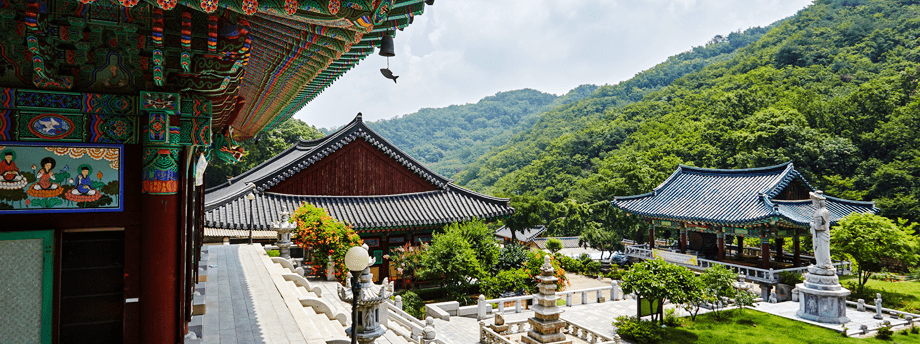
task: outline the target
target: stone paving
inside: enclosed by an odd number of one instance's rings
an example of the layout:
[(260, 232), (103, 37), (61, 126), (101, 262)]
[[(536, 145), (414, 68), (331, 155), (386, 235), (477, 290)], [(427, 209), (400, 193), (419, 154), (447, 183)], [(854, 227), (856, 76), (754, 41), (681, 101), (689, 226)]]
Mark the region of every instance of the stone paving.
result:
[[(884, 314), (881, 320), (873, 318), (876, 314), (874, 310), (858, 311), (854, 308), (847, 308), (847, 316), (851, 321), (846, 324), (848, 336), (857, 336), (861, 334), (860, 325), (866, 325), (868, 329), (873, 330), (881, 326), (884, 321), (888, 321), (892, 326), (899, 326), (907, 324), (907, 321), (903, 319), (893, 318), (888, 314)], [(754, 309), (767, 313), (798, 321), (799, 321), (841, 332), (843, 331), (843, 327), (839, 324), (826, 324), (800, 318), (795, 315), (800, 306), (798, 302), (787, 301), (773, 304), (761, 302)]]
[[(208, 279), (204, 282), (206, 311), (202, 318), (201, 343), (282, 343), (325, 344), (328, 339), (347, 339), (343, 326), (337, 321), (327, 319), (326, 315), (317, 313), (310, 307), (304, 307), (298, 302), (296, 294), (316, 295), (305, 290), (296, 290), (292, 283), (280, 277), (281, 267), (271, 262), (260, 245), (208, 245), (203, 251), (202, 259), (206, 262)], [(321, 285), (323, 299), (334, 301), (333, 308), (347, 311), (349, 306), (336, 299), (335, 282)], [(376, 340), (376, 344), (408, 344), (406, 340), (388, 330), (385, 335)]]

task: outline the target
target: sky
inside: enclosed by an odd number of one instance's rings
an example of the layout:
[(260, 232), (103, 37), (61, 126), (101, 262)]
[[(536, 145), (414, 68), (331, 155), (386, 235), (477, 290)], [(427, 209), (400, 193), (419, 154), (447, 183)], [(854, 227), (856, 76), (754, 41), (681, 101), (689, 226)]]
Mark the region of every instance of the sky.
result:
[(343, 126), (361, 112), (365, 121), (387, 119), (415, 112), (423, 108), (440, 108), (455, 104), (473, 103), (499, 92), (529, 88), (560, 95), (582, 84), (615, 84), (693, 47), (703, 45), (717, 35), (769, 24), (792, 15), (811, 4), (812, 0), (436, 0), (403, 31), (397, 31), (394, 39), (396, 56), (389, 58), (389, 67), (398, 78), (396, 83), (382, 76), (379, 69), (387, 67), (387, 59), (374, 53), (358, 64), (297, 113), (295, 117), (319, 128)]

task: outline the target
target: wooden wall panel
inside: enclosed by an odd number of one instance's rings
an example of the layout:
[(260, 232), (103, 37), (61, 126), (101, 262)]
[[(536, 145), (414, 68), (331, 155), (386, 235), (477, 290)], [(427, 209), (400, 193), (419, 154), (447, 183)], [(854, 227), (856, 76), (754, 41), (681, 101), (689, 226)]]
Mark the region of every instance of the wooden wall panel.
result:
[(355, 140), (333, 153), (268, 190), (270, 192), (298, 195), (322, 195), (345, 196), (372, 195), (385, 195), (420, 192), (436, 190), (437, 187), (405, 167), (375, 147), (362, 140)]

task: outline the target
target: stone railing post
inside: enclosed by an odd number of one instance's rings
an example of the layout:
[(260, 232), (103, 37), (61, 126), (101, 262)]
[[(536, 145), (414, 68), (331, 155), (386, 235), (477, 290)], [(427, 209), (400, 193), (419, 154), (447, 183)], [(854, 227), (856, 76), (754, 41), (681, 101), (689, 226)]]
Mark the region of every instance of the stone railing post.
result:
[[(486, 308), (488, 305), (485, 301), (485, 296), (481, 294), (478, 299), (477, 308), (477, 316), (479, 320), (485, 319), (486, 315)], [(479, 323), (482, 324), (482, 322)]]
[(568, 293), (567, 295), (566, 293), (566, 305), (567, 307), (571, 307), (572, 305), (572, 293)]
[(480, 339), (480, 343), (487, 343), (486, 339), (485, 324), (484, 322), (480, 320), (478, 323), (479, 325)]
[(584, 305), (588, 304), (587, 303), (587, 292), (581, 292), (582, 296), (581, 304)]
[(331, 255), (329, 255), (328, 258), (326, 270), (326, 275), (327, 281), (334, 281), (336, 280), (335, 275), (335, 266), (333, 261)]
[(597, 302), (601, 302), (602, 296), (602, 290), (597, 290), (596, 292), (596, 296)]
[(402, 297), (398, 295), (396, 296), (395, 297), (395, 307), (401, 310), (403, 309)]
[(520, 313), (522, 310), (522, 299), (517, 299), (515, 305), (515, 313)]
[(435, 341), (436, 332), (435, 331), (433, 327), (428, 326), (423, 329), (423, 334), (419, 341), (419, 344), (429, 344)]
[(611, 294), (612, 294), (611, 298), (614, 300), (619, 300), (624, 299), (624, 297), (622, 289), (620, 286), (618, 281), (613, 281), (611, 282), (613, 289), (612, 287)]
[(435, 326), (433, 317), (429, 316), (425, 319), (426, 328), (429, 327), (433, 329)]

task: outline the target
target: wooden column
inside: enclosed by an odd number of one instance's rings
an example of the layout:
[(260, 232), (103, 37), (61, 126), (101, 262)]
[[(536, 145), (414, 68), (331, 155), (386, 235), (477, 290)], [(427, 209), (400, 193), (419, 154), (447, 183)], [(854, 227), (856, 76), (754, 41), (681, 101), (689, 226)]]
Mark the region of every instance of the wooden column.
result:
[(793, 263), (794, 267), (798, 267), (801, 266), (800, 255), (800, 238), (798, 234), (798, 229), (796, 229), (793, 238), (794, 243), (793, 248)]
[(687, 247), (687, 234), (686, 230), (682, 228), (680, 231), (679, 239), (680, 241), (680, 247), (681, 253), (686, 253)]
[(778, 261), (784, 261), (784, 252), (783, 248), (784, 242), (784, 238), (782, 237), (776, 237), (775, 240), (775, 260)]
[(718, 242), (718, 259), (722, 262), (725, 258), (725, 241), (724, 234), (723, 232), (719, 232), (718, 234), (717, 232)]
[(655, 228), (653, 224), (649, 224), (649, 245), (650, 249), (654, 249), (655, 247)]
[(737, 236), (734, 238), (736, 238), (738, 249), (735, 255), (739, 258), (743, 257), (744, 240), (743, 236)]
[(770, 267), (770, 250), (769, 239), (766, 237), (760, 237), (761, 245), (762, 268), (767, 269)]

